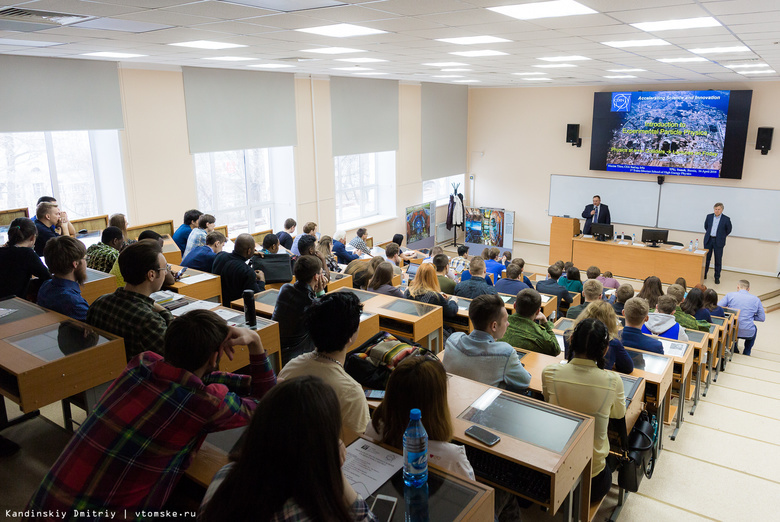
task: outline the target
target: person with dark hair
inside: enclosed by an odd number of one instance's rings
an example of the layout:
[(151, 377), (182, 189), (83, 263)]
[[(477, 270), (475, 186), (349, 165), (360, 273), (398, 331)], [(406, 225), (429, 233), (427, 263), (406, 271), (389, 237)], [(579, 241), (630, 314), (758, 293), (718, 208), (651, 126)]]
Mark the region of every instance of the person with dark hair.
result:
[(48, 241), (44, 249), (46, 263), (53, 277), (42, 284), (38, 293), (37, 304), (44, 307), (80, 321), (86, 321), (87, 313), (89, 306), (86, 300), (81, 295), (80, 286), (86, 282), (86, 249), (81, 241), (69, 236), (61, 236)]
[(183, 254), (186, 249), (188, 239), (194, 228), (197, 228), (199, 218), (204, 214), (195, 208), (184, 212), (183, 224), (178, 227), (173, 236), (174, 241)]
[(338, 262), (332, 251), (333, 245), (333, 240), (331, 236), (325, 235), (320, 238), (318, 246), (316, 248), (318, 253), (318, 257), (325, 260), (325, 265), (329, 272), (340, 272), (340, 267), (338, 266)]
[(654, 309), (660, 296), (664, 295), (664, 294), (661, 282), (659, 278), (655, 276), (649, 276), (644, 280), (643, 285), (637, 296), (646, 300), (650, 309)]
[(285, 283), (280, 290), (271, 319), (279, 323), (279, 331), (281, 346), (281, 357), (283, 366), (292, 359), (304, 353), (311, 352), (314, 348), (308, 332), (300, 327), (300, 320), (305, 310), (317, 296), (323, 295), (327, 280), (322, 274), (322, 265), (318, 257), (310, 255), (298, 256), (294, 266), (295, 284)]
[(453, 257), (450, 261), (450, 268), (456, 275), (459, 279), (463, 271), (468, 267), (469, 263), (469, 247), (465, 245), (459, 245), (457, 249), (457, 257)]
[(309, 234), (306, 234), (295, 237), (299, 240), (296, 245), (298, 252), (296, 255), (301, 256), (307, 255), (311, 255), (316, 256), (316, 246), (317, 240), (315, 236)]
[(398, 288), (392, 285), (392, 279), (394, 275), (393, 265), (389, 262), (382, 262), (377, 267), (371, 279), (368, 284), (367, 289), (369, 291), (384, 295), (389, 295), (395, 297), (404, 298), (404, 293)]
[(0, 249), (0, 271), (3, 275), (0, 279), (0, 297), (15, 296), (22, 298), (27, 298), (31, 277), (35, 276), (40, 280), (47, 280), (51, 278), (50, 272), (33, 249), (36, 241), (37, 228), (33, 221), (27, 218), (22, 217), (12, 220), (7, 233), (9, 239)]
[(359, 228), (356, 233), (356, 237), (351, 240), (349, 244), (355, 248), (356, 253), (361, 254), (361, 253), (371, 255), (371, 251), (366, 242), (368, 235), (366, 228)]
[(591, 227), (592, 223), (598, 223), (611, 224), (611, 216), (607, 205), (602, 205), (600, 195), (593, 195), (592, 204), (587, 204), (581, 216), (586, 219), (583, 229), (583, 234), (590, 234)]
[(698, 321), (702, 320), (712, 324), (711, 314), (708, 309), (704, 307), (703, 296), (703, 292), (698, 288), (695, 287), (690, 289), (681, 305), (681, 309), (686, 313), (693, 316)]
[(182, 255), (183, 259), (187, 257), (194, 248), (205, 245), (207, 235), (215, 230), (215, 217), (210, 214), (203, 214), (198, 218), (197, 227), (193, 229), (187, 240), (186, 247)]
[(366, 431), (366, 435), (385, 444), (401, 449), (403, 445), (403, 436), (409, 422), (409, 411), (414, 408), (420, 409), (422, 422), (428, 436), (428, 462), (471, 480), (475, 480), (474, 471), (467, 458), (464, 446), (452, 444), (453, 430), (447, 394), (447, 374), (441, 362), (434, 358), (417, 356), (405, 358), (392, 372), (387, 383), (385, 397), (376, 410)]
[(293, 243), (293, 234), (298, 223), (292, 218), (287, 218), (284, 223), (284, 227), (282, 231), (277, 232), (276, 235), (279, 241), (280, 245), (289, 251), (292, 247)]
[(626, 302), (630, 299), (634, 297), (634, 290), (632, 285), (628, 283), (624, 283), (618, 287), (615, 293), (615, 301), (612, 305), (614, 310), (616, 314), (621, 315), (623, 312)]
[[(642, 331), (642, 327), (649, 317), (649, 305), (645, 299), (638, 297), (633, 297), (627, 300), (624, 309), (624, 314), (626, 322), (625, 326), (621, 332), (621, 340), (624, 346), (664, 355), (663, 344), (658, 340), (646, 335)], [(635, 360), (635, 364), (640, 361)]]
[(519, 392), (526, 391), (531, 381), (531, 375), (525, 370), (515, 349), (509, 344), (498, 340), (504, 336), (508, 325), (508, 315), (503, 301), (498, 295), (482, 295), (473, 299), (469, 308), (469, 317), (474, 327), (473, 331), (468, 335), (462, 332), (455, 332), (447, 339), (443, 357), (443, 364), (448, 372), (492, 386), (496, 386)]
[(516, 312), (509, 316), (507, 329), (504, 335), (500, 340), (505, 342), (516, 348), (537, 352), (555, 357), (559, 355), (561, 350), (551, 325), (541, 310), (541, 295), (535, 290), (527, 288), (517, 293), (514, 307)]
[(454, 295), (459, 297), (474, 298), (480, 295), (488, 294), (493, 295), (497, 294), (496, 288), (487, 284), (485, 276), (485, 262), (481, 257), (477, 256), (471, 258), (469, 265), (469, 269), (470, 279), (464, 280), (462, 276), (461, 282), (457, 283), (454, 291)]
[(558, 315), (561, 315), (564, 303), (567, 304), (571, 304), (573, 300), (568, 291), (556, 282), (562, 274), (562, 268), (557, 264), (553, 264), (548, 267), (548, 278), (536, 282), (536, 289), (539, 293), (551, 295), (557, 297), (557, 311)]
[(349, 263), (344, 271), (345, 274), (352, 275), (353, 281), (353, 288), (358, 289), (366, 289), (369, 282), (380, 263), (385, 262), (381, 256), (377, 256), (368, 260), (358, 259)]
[[(614, 289), (618, 289), (620, 287), (620, 283), (615, 279), (611, 271), (605, 271), (602, 276), (601, 273), (594, 278), (601, 282), (604, 288)], [(588, 279), (592, 279), (591, 274), (591, 269), (599, 270), (598, 267), (589, 267), (587, 274)]]
[(342, 428), (339, 400), (333, 388), (317, 377), (303, 376), (282, 381), (266, 395), (257, 407), (249, 427), (242, 438), (238, 452), (229, 456), (231, 462), (218, 471), (204, 496), (198, 519), (203, 522), (244, 521), (271, 522), (316, 521), (377, 522), (364, 500), (350, 485), (342, 471), (346, 456), (340, 437)]
[(243, 291), (249, 289), (256, 293), (265, 290), (265, 281), (263, 272), (259, 270), (255, 271), (246, 262), (253, 256), (256, 244), (254, 238), (249, 234), (244, 233), (238, 236), (235, 241), (233, 252), (221, 252), (215, 256), (212, 266), (212, 273), (220, 276), (223, 306), (229, 307), (231, 302), (242, 297)]
[(305, 375), (312, 375), (320, 378), (336, 390), (341, 408), (342, 421), (344, 426), (358, 433), (363, 433), (370, 419), (367, 401), (362, 388), (344, 369), (345, 357), (357, 336), (363, 307), (358, 297), (350, 292), (335, 292), (315, 299), (303, 314), (303, 323), (315, 347), (315, 351), (298, 356), (287, 363), (279, 374), (280, 379), (288, 379)]
[(595, 319), (585, 319), (577, 325), (571, 337), (571, 352), (568, 364), (551, 364), (544, 369), (542, 375), (543, 394), (546, 402), (595, 417), (594, 443), (590, 502), (599, 501), (608, 493), (612, 483), (612, 471), (605, 460), (609, 453), (608, 425), (610, 418), (620, 419), (625, 416), (626, 410), (624, 389), (622, 380), (617, 373), (604, 369), (604, 356), (608, 348), (609, 334), (606, 325)]
[[(67, 235), (75, 237), (76, 233), (75, 228), (68, 218), (67, 212), (60, 210), (60, 215), (59, 220), (55, 227), (54, 231), (59, 235)], [(42, 203), (50, 203), (59, 208), (58, 200), (51, 196), (41, 196), (36, 203), (36, 207)], [(37, 222), (37, 216), (33, 216), (32, 221)]]
[(676, 284), (682, 287), (684, 295), (687, 295), (688, 290), (687, 287), (687, 283), (684, 277), (679, 277), (676, 279), (674, 284)]
[(703, 296), (703, 305), (710, 313), (711, 317), (725, 317), (725, 312), (722, 307), (718, 306), (718, 296), (717, 292), (713, 289), (705, 289)]
[(708, 332), (710, 327), (710, 323), (703, 320), (697, 320), (693, 315), (683, 311), (681, 305), (684, 301), (685, 291), (681, 285), (677, 284), (672, 284), (667, 290), (667, 295), (672, 296), (675, 300), (677, 304), (675, 311), (673, 312), (676, 322), (680, 324), (683, 328), (688, 328), (696, 330)]
[(403, 273), (401, 266), (403, 262), (400, 253), (400, 247), (396, 243), (392, 242), (385, 247), (385, 256), (387, 260), (392, 266), (394, 274), (399, 275)]
[(120, 251), (124, 245), (124, 235), (120, 228), (114, 226), (110, 226), (102, 231), (101, 242), (91, 245), (86, 251), (87, 267), (96, 270), (106, 273), (109, 273), (114, 264), (118, 258)]
[(161, 289), (167, 270), (167, 264), (158, 242), (152, 239), (144, 239), (130, 245), (121, 252), (118, 259), (118, 265), (126, 285), (119, 288), (113, 293), (98, 297), (89, 308), (86, 321), (91, 325), (123, 337), (128, 361), (147, 349), (162, 354), (166, 329), (173, 319), (172, 314), (153, 300), (149, 295)]
[(572, 266), (567, 269), (566, 274), (559, 279), (558, 283), (570, 292), (583, 293), (583, 284), (581, 280), (581, 275), (580, 270), (576, 267)]
[[(137, 240), (129, 243), (126, 242), (124, 248), (138, 241), (149, 240), (154, 241), (159, 247), (161, 252), (164, 245), (164, 238), (154, 230), (148, 229), (141, 232)], [(117, 259), (108, 274), (115, 275), (117, 287), (124, 287), (126, 283), (124, 278), (117, 257)], [(166, 261), (164, 276), (163, 286), (169, 286), (175, 284), (175, 277), (172, 272), (170, 266)]]
[(516, 265), (520, 268), (522, 280), (530, 289), (534, 287), (532, 283), (528, 277), (523, 274), (525, 262), (523, 258), (513, 258), (510, 264)]
[[(632, 373), (634, 369), (634, 365), (632, 359), (626, 351), (621, 341), (619, 326), (620, 324), (612, 306), (607, 302), (603, 300), (598, 300), (589, 304), (577, 318), (574, 324), (574, 329), (580, 323), (590, 318), (598, 320), (606, 326), (609, 334), (609, 346), (604, 358), (605, 363), (604, 368), (626, 374)], [(571, 330), (568, 330), (564, 336), (565, 353), (568, 359), (571, 350), (570, 341)]]
[(517, 264), (511, 263), (506, 267), (506, 277), (501, 278), (495, 285), (496, 292), (513, 295), (517, 295), (521, 291), (530, 287), (521, 280), (522, 270)]
[(488, 253), (488, 257), (485, 261), (486, 270), (486, 274), (493, 274), (494, 284), (498, 282), (502, 276), (505, 266), (500, 260), (501, 251), (496, 247), (491, 247)]
[(436, 270), (436, 275), (442, 292), (446, 294), (452, 295), (454, 292), (456, 284), (454, 280), (449, 277), (449, 259), (445, 253), (434, 255), (432, 262)]
[(181, 266), (190, 268), (206, 272), (212, 272), (213, 262), (217, 254), (221, 252), (226, 241), (225, 235), (220, 232), (212, 231), (206, 237), (206, 244), (193, 248), (189, 255), (182, 260)]
[(458, 312), (457, 297), (453, 297), (449, 299), (441, 291), (434, 266), (429, 263), (420, 266), (417, 273), (405, 293), (406, 298), (420, 302), (440, 306), (443, 308), (443, 316), (445, 321), (451, 320), (455, 318)]
[(359, 255), (350, 252), (346, 250), (345, 241), (346, 243), (346, 233), (342, 230), (337, 230), (333, 236), (333, 253), (337, 256), (338, 263), (348, 265), (353, 261), (359, 259)]
[(262, 244), (262, 254), (275, 254), (279, 252), (280, 242), (278, 236), (272, 233), (269, 233), (264, 236)]
[(303, 233), (296, 236), (293, 241), (290, 250), (293, 255), (310, 255), (302, 251), (299, 244), (302, 239), (308, 236), (312, 237), (316, 241), (317, 228), (318, 228), (317, 224), (313, 222), (307, 222), (302, 229)]
[(123, 239), (123, 243), (119, 250), (135, 242), (135, 240), (128, 240), (127, 231), (129, 224), (128, 220), (124, 214), (120, 213), (116, 213), (109, 216), (108, 226), (117, 228), (121, 231)]
[(399, 248), (400, 256), (402, 260), (409, 260), (417, 258), (419, 256), (425, 256), (421, 252), (407, 248), (402, 245), (404, 238), (404, 234), (394, 234), (392, 239), (392, 243), (395, 243)]
[[(27, 509), (36, 511), (93, 512), (109, 510), (157, 510), (162, 508), (208, 433), (241, 427), (248, 424), (259, 400), (277, 382), (257, 333), (247, 328), (230, 327), (212, 311), (196, 310), (174, 319), (164, 339), (165, 357), (148, 350), (133, 358), (122, 373), (111, 385), (67, 445), (30, 500)], [(216, 371), (222, 353), (232, 359), (235, 345), (246, 346), (249, 353), (249, 375), (239, 375)], [(128, 246), (122, 255), (142, 242)], [(230, 390), (247, 395), (242, 397)]]
[(36, 254), (43, 257), (43, 250), (47, 241), (61, 235), (69, 235), (66, 233), (57, 232), (57, 230), (62, 230), (67, 231), (67, 227), (58, 227), (60, 224), (60, 210), (56, 203), (42, 202), (36, 207), (36, 219), (34, 223), (37, 229), (37, 235), (34, 247)]

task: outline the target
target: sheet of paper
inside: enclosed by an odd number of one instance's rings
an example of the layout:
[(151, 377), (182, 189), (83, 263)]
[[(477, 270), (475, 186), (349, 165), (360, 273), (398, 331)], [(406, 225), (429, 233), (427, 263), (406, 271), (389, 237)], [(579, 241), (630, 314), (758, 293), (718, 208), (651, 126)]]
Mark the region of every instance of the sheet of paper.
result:
[(584, 234), (583, 234), (582, 238), (592, 238), (593, 236), (594, 235)]
[(643, 243), (635, 242), (637, 243), (631, 243), (635, 246), (640, 247), (645, 247), (647, 246)]
[(218, 309), (213, 311), (219, 316), (224, 319), (229, 323), (235, 323), (236, 319), (243, 319), (243, 313), (235, 310)]
[(373, 494), (377, 489), (394, 475), (397, 471), (403, 467), (403, 456), (385, 449), (378, 445), (363, 439), (358, 439), (348, 447), (346, 460), (342, 468), (345, 477), (357, 493), (366, 498)]
[(693, 252), (696, 254), (706, 254), (706, 250), (702, 250), (698, 249)]
[(564, 339), (562, 335), (556, 334), (556, 339), (561, 350), (563, 353), (565, 350)]
[(17, 311), (16, 309), (10, 309), (0, 308), (0, 317), (4, 317), (13, 313)]
[(200, 282), (209, 280), (218, 277), (213, 274), (203, 273), (195, 276), (183, 277), (180, 282), (188, 284), (192, 284)]
[(512, 300), (512, 296), (504, 295), (499, 295), (499, 296), (506, 304), (511, 298)]
[(626, 241), (619, 241), (618, 244), (621, 245), (627, 245), (630, 243)]
[(673, 246), (669, 249), (674, 250), (681, 250), (685, 247), (684, 246), (678, 245), (677, 246)]
[(178, 300), (183, 298), (184, 296), (175, 292), (164, 290), (160, 290), (162, 291), (155, 292), (150, 295), (151, 299), (152, 297), (156, 303), (161, 304)]
[(541, 295), (541, 299), (543, 303), (547, 303), (552, 297), (548, 295)]
[(661, 341), (664, 347), (664, 354), (668, 356), (684, 357), (686, 349), (688, 345), (683, 343), (680, 343), (662, 339)]
[(177, 317), (182, 315), (190, 311), (195, 310), (211, 310), (219, 306), (219, 303), (210, 302), (204, 301), (196, 301), (187, 305), (177, 308), (171, 312), (173, 316)]

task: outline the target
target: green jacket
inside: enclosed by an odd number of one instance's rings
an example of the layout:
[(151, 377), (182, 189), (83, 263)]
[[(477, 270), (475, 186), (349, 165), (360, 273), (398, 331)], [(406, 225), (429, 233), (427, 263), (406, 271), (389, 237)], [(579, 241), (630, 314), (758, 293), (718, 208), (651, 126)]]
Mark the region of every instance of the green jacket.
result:
[(520, 316), (516, 313), (509, 316), (508, 321), (508, 327), (504, 337), (500, 340), (508, 343), (513, 347), (553, 356), (559, 355), (561, 350), (549, 320), (543, 327), (531, 320)]
[(702, 331), (709, 332), (710, 325), (711, 324), (703, 320), (696, 320), (693, 316), (682, 311), (681, 307), (678, 305), (674, 314), (675, 319), (682, 327)]

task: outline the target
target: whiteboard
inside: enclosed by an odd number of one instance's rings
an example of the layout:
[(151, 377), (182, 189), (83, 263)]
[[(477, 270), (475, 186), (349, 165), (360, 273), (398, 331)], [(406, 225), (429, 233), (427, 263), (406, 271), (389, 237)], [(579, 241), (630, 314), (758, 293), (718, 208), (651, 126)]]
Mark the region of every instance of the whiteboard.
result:
[(661, 203), (658, 224), (659, 228), (664, 228), (702, 233), (706, 215), (712, 213), (714, 204), (721, 201), (724, 205), (724, 213), (731, 219), (733, 227), (732, 236), (774, 241), (780, 241), (780, 220), (777, 213), (780, 208), (780, 191), (774, 190), (723, 187), (700, 185), (672, 184), (668, 183), (661, 187)]
[(608, 206), (614, 223), (652, 227), (656, 226), (658, 212), (660, 187), (655, 181), (639, 181), (559, 175), (552, 174), (550, 178), (550, 189), (548, 213), (551, 216), (566, 216), (580, 218), (586, 205), (591, 203), (594, 195), (600, 195), (602, 202)]

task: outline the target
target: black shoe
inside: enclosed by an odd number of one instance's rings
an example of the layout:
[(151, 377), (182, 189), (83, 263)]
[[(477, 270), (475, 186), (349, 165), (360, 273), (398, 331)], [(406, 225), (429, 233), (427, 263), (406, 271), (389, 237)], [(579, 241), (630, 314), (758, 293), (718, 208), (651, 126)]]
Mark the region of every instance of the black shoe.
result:
[(707, 280), (707, 275), (706, 272), (703, 279), (706, 280)]
[(715, 279), (715, 284), (720, 284), (720, 280), (717, 276)]
[(738, 347), (736, 346), (735, 346), (732, 351), (735, 354), (739, 354), (741, 353)]

